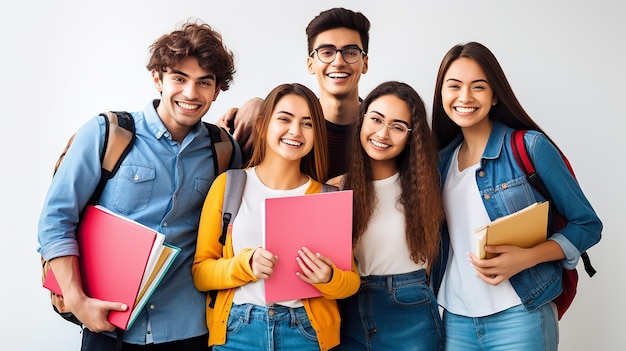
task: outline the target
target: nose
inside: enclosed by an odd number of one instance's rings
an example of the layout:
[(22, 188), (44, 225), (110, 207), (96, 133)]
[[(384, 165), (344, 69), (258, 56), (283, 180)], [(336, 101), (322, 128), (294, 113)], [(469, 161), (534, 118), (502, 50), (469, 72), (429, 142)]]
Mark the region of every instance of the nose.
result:
[(188, 82), (185, 86), (183, 90), (183, 94), (185, 97), (186, 98), (191, 99), (195, 99), (196, 98), (198, 94), (196, 85), (192, 82)]
[[(341, 51), (337, 51), (333, 60), (331, 63), (339, 64), (343, 63), (347, 64), (347, 63), (343, 57), (343, 52)], [(344, 62), (339, 62), (339, 55), (341, 55), (341, 61), (343, 61)]]
[(381, 128), (374, 134), (378, 135), (376, 136), (383, 140), (389, 137), (390, 137), (389, 132), (389, 127), (387, 124), (383, 123), (382, 122)]
[(301, 127), (299, 123), (292, 123), (289, 128), (288, 133), (289, 134), (293, 136), (297, 136), (300, 135), (301, 129)]
[(459, 100), (463, 102), (470, 102), (474, 99), (473, 98), (470, 87), (465, 87), (461, 89), (459, 95)]

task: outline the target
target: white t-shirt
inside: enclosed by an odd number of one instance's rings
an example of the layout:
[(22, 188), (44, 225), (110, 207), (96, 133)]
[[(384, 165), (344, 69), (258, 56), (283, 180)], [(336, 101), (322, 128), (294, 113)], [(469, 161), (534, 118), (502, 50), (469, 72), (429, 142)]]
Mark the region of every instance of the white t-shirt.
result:
[(443, 188), (443, 200), (450, 237), (450, 246), (449, 257), (445, 273), (437, 298), (440, 305), (451, 313), (471, 317), (480, 317), (490, 315), (520, 304), (521, 301), (508, 280), (504, 281), (496, 286), (488, 284), (478, 277), (477, 273), (469, 260), (468, 253), (474, 251), (473, 242), (474, 229), (489, 223), (490, 219), (483, 204), (475, 178), (479, 163), (460, 171), (458, 165), (458, 147), (453, 156)]
[(425, 264), (416, 264), (410, 257), (410, 252), (406, 241), (404, 212), (401, 205), (398, 201), (401, 191), (398, 172), (391, 177), (373, 182), (377, 203), (367, 229), (355, 247), (355, 256), (360, 276), (377, 275), (386, 275), (407, 273), (424, 268)]
[[(247, 175), (245, 187), (240, 208), (236, 217), (233, 223), (232, 241), (235, 255), (243, 249), (248, 248), (264, 247), (262, 228), (262, 207), (265, 199), (279, 197), (304, 195), (306, 190), (310, 185), (310, 180), (303, 185), (294, 189), (286, 190), (277, 190), (269, 188), (263, 184), (257, 176), (253, 167), (246, 170)], [(255, 282), (250, 282), (236, 289), (233, 302), (236, 304), (242, 304), (247, 303), (262, 306), (267, 305), (265, 301), (264, 280), (260, 279)], [(292, 300), (290, 301), (275, 302), (277, 304), (289, 307), (298, 307), (303, 306), (301, 300)]]

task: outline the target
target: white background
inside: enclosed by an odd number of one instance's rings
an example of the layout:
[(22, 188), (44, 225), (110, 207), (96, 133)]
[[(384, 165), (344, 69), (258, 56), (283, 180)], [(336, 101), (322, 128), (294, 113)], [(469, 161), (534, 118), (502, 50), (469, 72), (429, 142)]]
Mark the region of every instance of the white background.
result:
[(38, 216), (55, 161), (69, 136), (84, 122), (104, 110), (140, 110), (157, 95), (146, 69), (149, 45), (160, 35), (170, 31), (190, 17), (198, 17), (222, 32), (226, 44), (235, 52), (238, 73), (231, 90), (222, 93), (205, 118), (214, 122), (228, 107), (237, 106), (253, 96), (265, 96), (275, 85), (285, 82), (302, 82), (317, 91), (314, 77), (305, 73), (306, 41), (304, 30), (309, 21), (322, 10), (339, 5), (362, 12), (371, 20), (370, 71), (361, 79), (361, 97), (384, 80), (401, 80), (413, 85), (430, 108), (435, 79), (440, 60), (453, 44), (478, 40), (494, 51), (522, 105), (566, 152), (589, 199), (605, 224), (603, 240), (589, 252), (598, 273), (592, 280), (581, 272), (578, 297), (560, 325), (562, 350), (626, 350), (624, 277), (626, 238), (623, 225), (624, 201), (624, 100), (626, 95), (624, 6), (620, 1), (540, 0), (510, 1), (415, 1), (397, 0), (375, 1), (160, 1), (71, 1), (2, 1), (0, 6), (1, 44), (0, 102), (2, 169), (2, 243), (0, 247), (0, 350), (79, 350), (79, 328), (61, 320), (51, 309), (47, 292), (41, 287), (39, 257), (35, 250)]

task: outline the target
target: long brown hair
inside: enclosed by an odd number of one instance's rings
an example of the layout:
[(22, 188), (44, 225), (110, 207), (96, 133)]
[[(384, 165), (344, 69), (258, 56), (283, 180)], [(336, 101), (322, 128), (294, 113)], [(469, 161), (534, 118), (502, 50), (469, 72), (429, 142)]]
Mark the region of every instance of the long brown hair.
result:
[(439, 229), (444, 216), (439, 183), (439, 176), (436, 168), (438, 157), (427, 119), (426, 109), (421, 98), (413, 88), (402, 82), (391, 81), (380, 84), (364, 99), (360, 106), (360, 116), (352, 135), (351, 146), (352, 161), (344, 180), (344, 188), (354, 190), (353, 243), (357, 243), (367, 228), (377, 202), (375, 196), (373, 184), (373, 176), (369, 157), (361, 145), (360, 132), (363, 122), (363, 116), (372, 102), (382, 96), (393, 95), (404, 101), (411, 111), (412, 130), (407, 137), (407, 143), (404, 149), (396, 158), (401, 188), (401, 194), (398, 200), (404, 211), (407, 243), (411, 253), (411, 258), (416, 264), (424, 261), (433, 262), (438, 253), (440, 240)]
[(314, 145), (311, 151), (301, 160), (300, 167), (301, 172), (322, 183), (327, 180), (328, 166), (328, 149), (326, 137), (326, 124), (321, 106), (317, 97), (310, 89), (303, 85), (298, 83), (292, 83), (290, 84), (282, 84), (274, 88), (264, 100), (260, 107), (260, 112), (255, 124), (256, 132), (255, 146), (250, 160), (248, 166), (252, 167), (261, 163), (265, 157), (266, 151), (267, 130), (275, 107), (282, 98), (288, 95), (296, 95), (304, 98), (307, 102), (314, 131)]
[(499, 121), (514, 129), (527, 129), (539, 131), (545, 134), (541, 128), (534, 122), (521, 105), (514, 93), (495, 55), (485, 46), (477, 42), (468, 42), (468, 43), (455, 45), (446, 53), (439, 67), (434, 94), (432, 121), (433, 132), (439, 149), (445, 148), (455, 137), (461, 133), (461, 128), (448, 117), (443, 107), (442, 100), (442, 91), (444, 76), (453, 62), (462, 57), (472, 59), (482, 68), (486, 75), (488, 83), (497, 98), (498, 103), (490, 108), (489, 118), (494, 121)]

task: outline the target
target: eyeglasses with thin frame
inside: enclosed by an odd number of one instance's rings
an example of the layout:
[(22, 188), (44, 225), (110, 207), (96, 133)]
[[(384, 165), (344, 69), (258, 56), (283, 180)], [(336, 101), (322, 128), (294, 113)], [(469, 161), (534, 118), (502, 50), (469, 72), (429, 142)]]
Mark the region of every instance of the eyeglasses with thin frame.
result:
[(347, 46), (342, 49), (338, 49), (334, 47), (330, 46), (321, 46), (316, 48), (311, 52), (309, 56), (313, 56), (316, 52), (320, 61), (326, 64), (332, 63), (336, 58), (337, 52), (340, 52), (344, 61), (349, 64), (353, 64), (359, 61), (360, 57), (366, 55), (365, 51), (359, 47), (355, 45), (356, 46)]
[(412, 129), (407, 127), (404, 123), (398, 122), (385, 123), (383, 119), (378, 115), (370, 113), (364, 114), (364, 124), (370, 132), (375, 133), (379, 132), (382, 128), (386, 126), (389, 134), (390, 138), (394, 140), (401, 140), (407, 136)]

